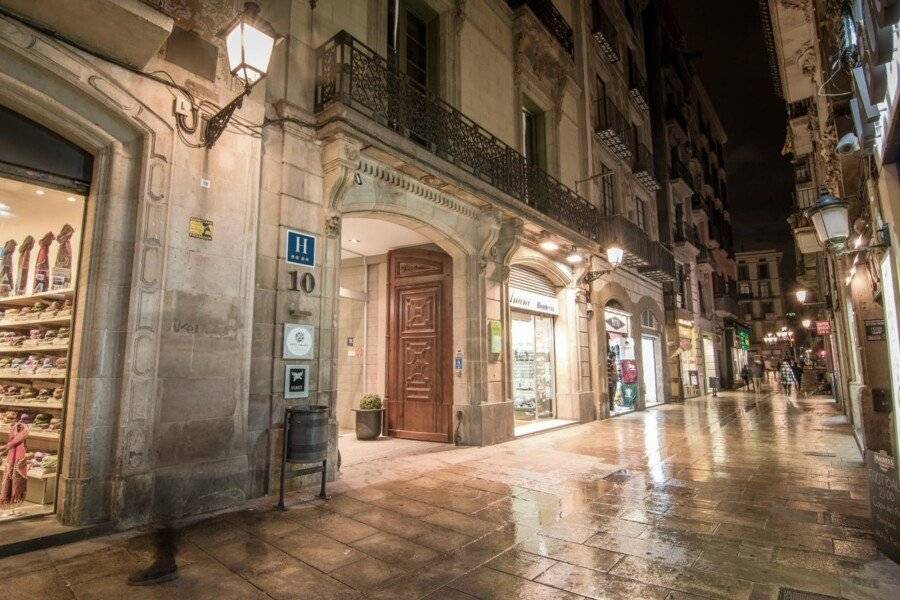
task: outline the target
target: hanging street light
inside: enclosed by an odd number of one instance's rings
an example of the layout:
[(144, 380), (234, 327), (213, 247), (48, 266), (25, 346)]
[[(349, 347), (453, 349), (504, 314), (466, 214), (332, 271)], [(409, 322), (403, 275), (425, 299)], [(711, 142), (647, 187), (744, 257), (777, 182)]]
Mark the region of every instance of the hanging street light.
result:
[(801, 322), (803, 327), (807, 329), (809, 329), (812, 323), (811, 319), (807, 318), (804, 318)]
[(805, 303), (808, 297), (808, 290), (801, 288), (795, 291), (795, 295), (798, 302), (802, 304)]
[(833, 252), (839, 252), (844, 249), (845, 244), (850, 234), (850, 228), (848, 212), (849, 203), (831, 194), (823, 185), (820, 189), (820, 194), (815, 203), (806, 213), (812, 222), (819, 242)]
[(226, 51), (230, 73), (244, 84), (244, 91), (227, 105), (209, 119), (203, 138), (204, 145), (208, 148), (212, 147), (224, 131), (234, 112), (241, 107), (244, 97), (248, 95), (254, 85), (267, 75), (274, 48), (281, 38), (270, 23), (259, 16), (260, 8), (256, 2), (245, 2), (243, 10), (220, 34), (225, 40)]
[(624, 256), (624, 251), (620, 246), (613, 245), (606, 249), (607, 260), (612, 267), (614, 269), (620, 266), (623, 260)]

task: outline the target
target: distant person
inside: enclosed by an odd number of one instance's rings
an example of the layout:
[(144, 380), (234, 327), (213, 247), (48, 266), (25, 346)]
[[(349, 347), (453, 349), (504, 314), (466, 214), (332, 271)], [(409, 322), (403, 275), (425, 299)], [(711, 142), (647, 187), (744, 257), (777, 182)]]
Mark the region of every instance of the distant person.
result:
[(793, 359), (791, 362), (791, 368), (797, 388), (798, 393), (799, 393), (802, 381), (803, 367), (795, 361)]
[(749, 367), (746, 364), (742, 367), (740, 376), (744, 383), (743, 387), (749, 390), (750, 380), (751, 375)]
[(764, 367), (767, 381), (770, 377), (776, 370), (776, 369), (772, 360), (767, 357), (764, 361)]
[(793, 369), (787, 359), (786, 359), (781, 362), (780, 370), (781, 384), (784, 394), (790, 396), (794, 385), (796, 381), (794, 375)]
[(761, 390), (762, 381), (765, 374), (765, 368), (763, 362), (758, 357), (753, 360), (750, 368), (754, 392), (759, 393)]

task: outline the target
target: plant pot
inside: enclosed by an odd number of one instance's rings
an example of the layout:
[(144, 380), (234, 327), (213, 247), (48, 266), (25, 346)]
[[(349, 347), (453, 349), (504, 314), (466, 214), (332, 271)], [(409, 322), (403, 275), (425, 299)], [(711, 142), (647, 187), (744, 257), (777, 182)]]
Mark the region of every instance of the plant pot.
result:
[(356, 436), (358, 440), (369, 440), (376, 439), (381, 435), (382, 427), (382, 416), (385, 409), (353, 409), (356, 414)]

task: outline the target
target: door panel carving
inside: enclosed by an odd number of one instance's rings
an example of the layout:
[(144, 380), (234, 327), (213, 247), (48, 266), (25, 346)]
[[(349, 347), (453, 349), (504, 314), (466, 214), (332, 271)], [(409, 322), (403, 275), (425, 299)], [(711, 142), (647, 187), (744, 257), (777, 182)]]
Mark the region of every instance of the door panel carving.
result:
[(395, 437), (437, 441), (449, 441), (452, 418), (451, 343), (451, 258), (443, 253), (423, 250), (400, 250), (389, 253), (389, 322), (387, 390), (388, 434)]

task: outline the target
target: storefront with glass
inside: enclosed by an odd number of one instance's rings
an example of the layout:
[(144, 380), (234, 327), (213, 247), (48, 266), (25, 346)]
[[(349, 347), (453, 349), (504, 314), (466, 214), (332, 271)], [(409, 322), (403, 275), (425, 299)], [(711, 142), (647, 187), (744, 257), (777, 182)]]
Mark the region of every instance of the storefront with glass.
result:
[(678, 318), (677, 324), (678, 338), (678, 355), (681, 380), (681, 395), (683, 399), (692, 398), (701, 395), (701, 385), (700, 364), (698, 358), (698, 336), (692, 322)]
[(661, 330), (659, 322), (652, 312), (644, 311), (641, 315), (642, 332), (641, 337), (641, 347), (642, 379), (644, 394), (644, 407), (654, 406), (664, 402), (663, 360)]
[(556, 295), (557, 289), (549, 279), (536, 270), (521, 266), (513, 266), (510, 271), (509, 284), (509, 307), (511, 370), (511, 383), (515, 428), (525, 427), (538, 421), (555, 419), (557, 410), (555, 329), (556, 321), (559, 314), (559, 303)]
[(604, 315), (607, 341), (607, 378), (609, 410), (611, 416), (631, 411), (636, 408), (639, 394), (639, 370), (636, 357), (635, 341), (631, 328), (631, 316), (618, 301), (612, 300), (605, 305)]
[(0, 463), (0, 522), (55, 512), (64, 423), (70, 391), (68, 384), (70, 343), (77, 330), (73, 318), (84, 214), (92, 167), (92, 156), (37, 124), (10, 110), (0, 107), (0, 298), (0, 444), (4, 449)]
[(712, 333), (703, 333), (701, 337), (703, 346), (703, 355), (704, 379), (702, 383), (706, 393), (711, 393), (715, 390), (721, 389), (721, 383), (719, 379), (719, 372), (714, 338)]

